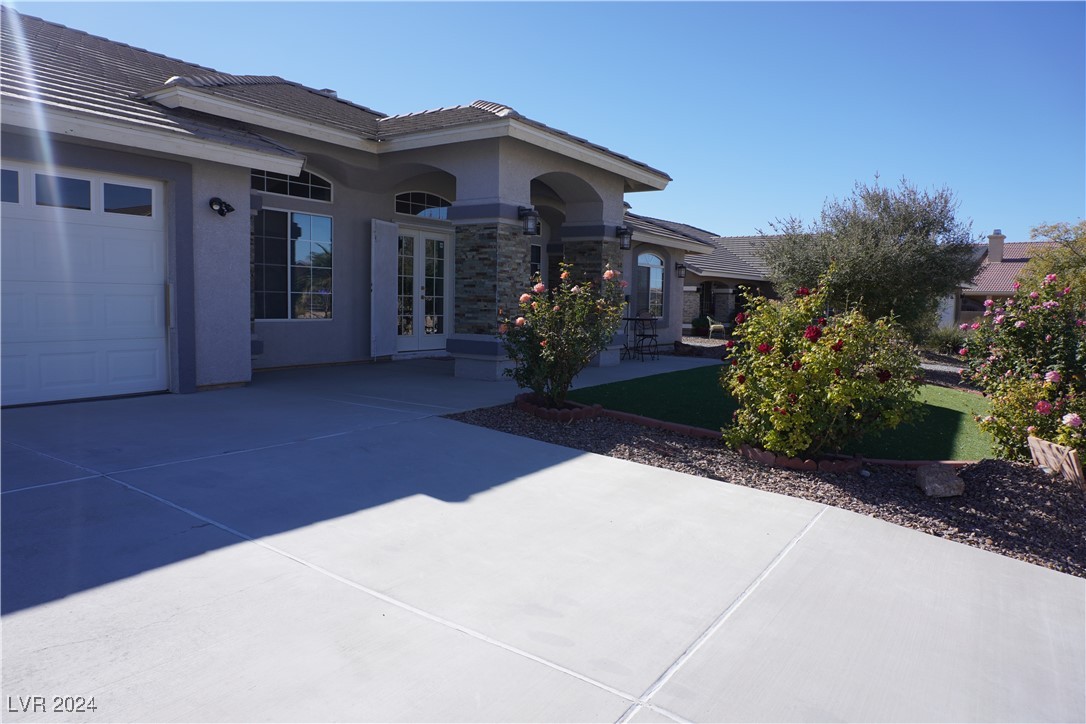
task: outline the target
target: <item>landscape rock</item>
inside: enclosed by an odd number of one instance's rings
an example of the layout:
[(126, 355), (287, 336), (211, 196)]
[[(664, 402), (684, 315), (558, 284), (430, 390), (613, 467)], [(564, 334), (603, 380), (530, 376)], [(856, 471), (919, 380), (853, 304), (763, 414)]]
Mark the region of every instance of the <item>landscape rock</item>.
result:
[(953, 466), (937, 463), (916, 468), (916, 484), (928, 497), (949, 497), (962, 495), (964, 491), (964, 483)]

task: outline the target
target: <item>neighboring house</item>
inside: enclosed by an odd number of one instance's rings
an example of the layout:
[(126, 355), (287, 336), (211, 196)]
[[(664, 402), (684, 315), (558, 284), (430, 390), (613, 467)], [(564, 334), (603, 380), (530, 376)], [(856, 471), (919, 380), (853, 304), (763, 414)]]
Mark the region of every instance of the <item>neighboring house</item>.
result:
[(1053, 246), (1053, 242), (1006, 242), (1006, 236), (997, 228), (988, 238), (988, 245), (976, 245), (976, 254), (982, 261), (980, 269), (971, 283), (960, 288), (953, 298), (945, 301), (940, 312), (940, 323), (945, 327), (973, 321), (985, 311), (984, 303), (988, 298), (997, 302), (1014, 295), (1014, 282), (1028, 261), (1043, 249)]
[(722, 237), (699, 230), (715, 248), (708, 254), (691, 258), (687, 261), (685, 325), (689, 326), (692, 319), (703, 316), (710, 316), (726, 325), (730, 329), (736, 313), (745, 306), (740, 287), (749, 288), (762, 295), (773, 296), (773, 289), (768, 277), (768, 268), (760, 255), (765, 236), (734, 236)]
[[(682, 324), (682, 281), (677, 275), (687, 253), (709, 250), (701, 240), (625, 212), (624, 194), (664, 189), (671, 178), (660, 170), (490, 102), (391, 116), (276, 76), (228, 75), (4, 9), (2, 77), (3, 403), (12, 404), (167, 390), (178, 392), (248, 382), (254, 369), (344, 362), (437, 353), (454, 356), (456, 375), (495, 379), (509, 363), (496, 336), (498, 310), (511, 310), (534, 271), (549, 282), (562, 259), (586, 276), (599, 276), (607, 263), (626, 271), (632, 311), (647, 309), (660, 316), (661, 343), (679, 338)], [(619, 338), (600, 363), (617, 363)], [(629, 250), (619, 246), (627, 228), (633, 232)]]

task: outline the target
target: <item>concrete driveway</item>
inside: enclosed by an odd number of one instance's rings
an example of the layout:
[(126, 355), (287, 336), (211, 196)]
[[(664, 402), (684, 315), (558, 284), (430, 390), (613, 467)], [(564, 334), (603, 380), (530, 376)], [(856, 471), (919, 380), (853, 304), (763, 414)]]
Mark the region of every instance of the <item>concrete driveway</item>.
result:
[[(825, 506), (545, 444), (443, 419), (446, 412), (510, 401), (512, 384), (456, 380), (448, 362), (421, 361), (260, 374), (250, 387), (182, 396), (158, 396), (3, 411), (2, 499), (3, 718), (12, 721), (1078, 721), (1086, 719), (1086, 581)], [(585, 384), (704, 363), (668, 358), (585, 373)], [(75, 712), (80, 700), (93, 700), (95, 711)]]

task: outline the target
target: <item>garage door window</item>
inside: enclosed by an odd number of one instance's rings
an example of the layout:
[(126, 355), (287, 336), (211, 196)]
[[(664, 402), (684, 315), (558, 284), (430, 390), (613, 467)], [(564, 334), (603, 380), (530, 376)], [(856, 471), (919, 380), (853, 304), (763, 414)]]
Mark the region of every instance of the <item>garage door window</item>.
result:
[(35, 201), (38, 206), (45, 206), (79, 210), (91, 210), (91, 184), (90, 180), (53, 175), (35, 174)]
[(17, 170), (3, 169), (0, 173), (0, 201), (10, 203), (19, 203), (19, 178)]
[(252, 310), (254, 319), (330, 319), (332, 315), (332, 218), (324, 216), (275, 210), (260, 210), (253, 219), (252, 238)]
[(109, 213), (150, 217), (153, 211), (152, 190), (148, 188), (109, 183), (105, 183), (103, 187), (104, 203), (104, 212)]

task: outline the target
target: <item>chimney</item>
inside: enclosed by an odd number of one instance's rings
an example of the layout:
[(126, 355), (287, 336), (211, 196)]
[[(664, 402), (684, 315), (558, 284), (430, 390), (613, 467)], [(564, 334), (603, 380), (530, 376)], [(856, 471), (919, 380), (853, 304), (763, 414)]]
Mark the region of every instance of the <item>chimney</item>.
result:
[(1002, 262), (1003, 258), (1004, 243), (1006, 236), (1002, 234), (1001, 229), (995, 229), (993, 233), (988, 236), (988, 254), (987, 261), (990, 263), (997, 263)]

